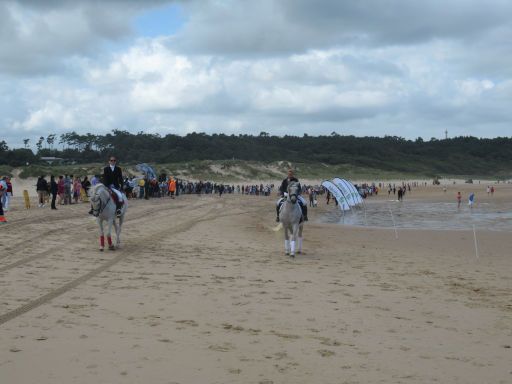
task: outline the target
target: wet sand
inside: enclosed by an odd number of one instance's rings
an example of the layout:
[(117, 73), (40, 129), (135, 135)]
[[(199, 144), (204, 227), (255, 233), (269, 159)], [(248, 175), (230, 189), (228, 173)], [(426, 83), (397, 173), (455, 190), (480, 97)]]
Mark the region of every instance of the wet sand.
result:
[[(96, 225), (84, 204), (61, 207), (53, 213), (48, 208), (23, 211), (19, 197), (7, 216), (9, 223), (0, 227), (0, 378), (7, 383), (425, 383), (510, 383), (512, 379), (512, 238), (509, 232), (479, 230), (478, 235), (479, 258), (475, 254), (473, 231), (399, 230), (397, 240), (392, 229), (347, 227), (319, 222), (323, 215), (335, 208), (320, 199), (320, 207), (310, 210), (310, 221), (305, 227), (304, 254), (292, 260), (284, 255), (282, 233), (274, 231), (274, 198), (229, 195), (224, 197), (184, 196), (174, 200), (131, 201), (124, 230), (122, 248), (112, 252), (99, 253)], [(407, 200), (454, 201), (456, 191), (428, 188), (406, 195)], [(505, 202), (512, 200), (512, 187), (500, 185), (493, 199)], [(484, 184), (477, 193), (477, 202), (487, 199)], [(386, 192), (373, 200), (388, 199)], [(466, 193), (475, 186), (461, 186)]]

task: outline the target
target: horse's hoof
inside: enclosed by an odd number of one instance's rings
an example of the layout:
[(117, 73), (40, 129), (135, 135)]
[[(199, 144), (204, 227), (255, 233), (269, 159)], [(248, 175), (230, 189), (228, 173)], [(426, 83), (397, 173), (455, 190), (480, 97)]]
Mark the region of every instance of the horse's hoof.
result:
[(105, 250), (102, 248), (100, 248), (99, 251), (102, 252)]
[(111, 251), (115, 251), (116, 247), (115, 249), (115, 246), (111, 245), (110, 247), (109, 245), (109, 250)]
[(302, 251), (299, 251), (296, 253), (301, 254), (302, 254)]
[(289, 252), (285, 252), (286, 255), (289, 255)]
[(295, 254), (290, 254), (290, 257), (293, 258), (295, 257)]

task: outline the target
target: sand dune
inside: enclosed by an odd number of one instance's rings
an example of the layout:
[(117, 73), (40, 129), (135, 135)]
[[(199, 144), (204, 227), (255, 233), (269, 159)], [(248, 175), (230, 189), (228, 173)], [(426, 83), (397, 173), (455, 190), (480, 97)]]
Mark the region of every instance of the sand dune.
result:
[[(391, 229), (346, 227), (319, 223), (324, 212), (337, 208), (323, 204), (311, 213), (305, 229), (304, 254), (292, 260), (284, 255), (282, 233), (274, 231), (273, 198), (228, 195), (223, 197), (186, 196), (171, 200), (130, 201), (121, 250), (98, 253), (97, 229), (84, 204), (61, 207), (56, 211), (35, 208), (25, 212), (18, 197), (8, 215), (9, 224), (0, 227), (0, 376), (5, 383), (397, 383), (510, 383), (512, 379), (512, 276), (512, 240), (508, 232), (478, 231), (479, 259), (475, 254), (472, 231), (428, 231), (400, 229), (398, 241)], [(409, 199), (454, 200), (436, 187), (412, 192)], [(510, 201), (512, 188), (500, 185), (495, 198)], [(488, 198), (482, 191), (480, 201)]]

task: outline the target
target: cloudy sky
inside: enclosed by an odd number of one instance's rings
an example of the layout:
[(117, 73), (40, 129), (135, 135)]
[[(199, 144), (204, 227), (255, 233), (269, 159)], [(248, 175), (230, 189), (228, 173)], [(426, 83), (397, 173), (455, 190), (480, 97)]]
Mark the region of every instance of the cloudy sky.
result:
[(360, 0), (184, 0), (180, 1), (148, 0), (28, 0), (18, 1), (0, 0), (0, 138), (13, 147), (23, 146), (23, 138), (30, 138), (33, 144), (38, 137), (72, 131), (102, 133), (117, 129), (165, 134), (197, 132), (234, 134), (268, 132), (274, 135), (328, 134), (332, 132), (362, 136), (398, 135), (407, 138), (442, 138), (446, 128), (450, 136), (469, 135), (480, 137), (512, 136), (512, 2), (508, 0)]

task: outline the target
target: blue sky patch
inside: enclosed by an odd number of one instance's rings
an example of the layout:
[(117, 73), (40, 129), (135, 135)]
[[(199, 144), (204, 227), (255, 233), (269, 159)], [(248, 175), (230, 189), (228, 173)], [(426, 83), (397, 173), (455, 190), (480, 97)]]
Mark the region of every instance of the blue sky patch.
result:
[(172, 35), (179, 31), (185, 23), (185, 19), (182, 10), (180, 6), (176, 4), (172, 4), (162, 7), (154, 8), (147, 12), (136, 18), (135, 23), (135, 27), (136, 31), (139, 36), (148, 37), (167, 36)]

